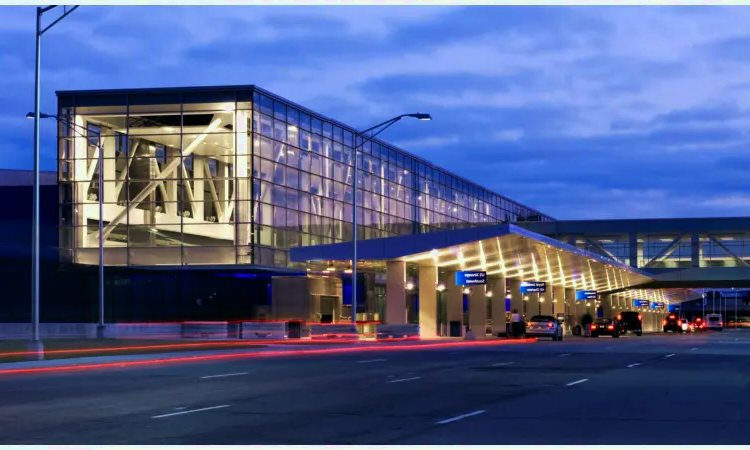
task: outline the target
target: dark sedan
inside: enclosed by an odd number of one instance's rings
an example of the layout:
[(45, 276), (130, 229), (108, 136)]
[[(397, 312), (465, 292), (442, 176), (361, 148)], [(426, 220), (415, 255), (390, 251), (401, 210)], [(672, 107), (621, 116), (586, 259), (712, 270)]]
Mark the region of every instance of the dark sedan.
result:
[(590, 325), (591, 329), (591, 337), (597, 337), (601, 335), (606, 335), (611, 336), (615, 338), (619, 338), (620, 334), (620, 327), (617, 321), (613, 319), (609, 318), (598, 318)]

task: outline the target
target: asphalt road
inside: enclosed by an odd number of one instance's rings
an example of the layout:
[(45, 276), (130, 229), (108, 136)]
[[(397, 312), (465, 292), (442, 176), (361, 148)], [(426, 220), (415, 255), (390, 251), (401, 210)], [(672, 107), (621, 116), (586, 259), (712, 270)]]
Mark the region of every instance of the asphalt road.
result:
[(749, 418), (750, 332), (628, 336), (616, 339), (606, 337), (490, 347), (378, 351), (210, 361), (127, 368), (92, 369), (84, 372), (4, 375), (0, 379), (0, 444), (246, 444), (570, 444), (669, 444), (673, 445), (750, 444), (750, 437), (742, 433)]

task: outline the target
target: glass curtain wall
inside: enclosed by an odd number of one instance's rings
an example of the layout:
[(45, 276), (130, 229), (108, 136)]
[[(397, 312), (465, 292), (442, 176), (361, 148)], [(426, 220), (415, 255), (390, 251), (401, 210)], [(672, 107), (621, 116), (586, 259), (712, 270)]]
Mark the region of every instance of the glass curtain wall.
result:
[[(105, 239), (105, 265), (164, 265), (247, 264), (292, 268), (287, 255), (291, 247), (351, 241), (354, 147), (363, 141), (356, 131), (261, 90), (250, 88), (243, 90), (186, 89), (182, 90), (73, 93), (59, 95), (59, 180), (61, 195), (60, 227), (67, 261), (89, 264), (98, 264), (99, 200), (103, 202), (102, 228)], [(369, 239), (527, 219), (552, 219), (376, 140), (359, 146), (359, 238)], [(98, 186), (99, 170), (103, 170), (103, 186)], [(99, 168), (99, 151), (104, 159)]]

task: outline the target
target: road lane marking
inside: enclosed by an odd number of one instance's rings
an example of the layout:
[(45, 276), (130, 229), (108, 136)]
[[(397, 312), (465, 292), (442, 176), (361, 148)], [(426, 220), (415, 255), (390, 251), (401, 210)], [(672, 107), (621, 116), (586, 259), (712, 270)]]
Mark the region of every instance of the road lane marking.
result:
[(501, 362), (503, 363), (499, 363), (493, 364), (493, 367), (505, 366), (513, 364), (513, 362)]
[(197, 412), (229, 407), (231, 405), (220, 405), (216, 406), (184, 411), (177, 412), (154, 416), (151, 417), (154, 419), (163, 418), (172, 416), (181, 415)]
[(641, 365), (640, 363), (635, 363), (630, 365), (626, 366), (629, 368), (631, 368)]
[(696, 348), (691, 348), (690, 351), (694, 351), (698, 349)]
[(229, 373), (231, 374), (226, 374), (214, 375), (199, 377), (202, 379), (218, 378), (223, 377), (227, 377), (245, 375), (249, 374), (247, 373)]
[(392, 380), (385, 382), (387, 383), (394, 383), (410, 381), (422, 378), (420, 377), (409, 377), (411, 378), (407, 378)]
[(561, 357), (569, 356), (572, 354), (570, 353), (565, 353), (558, 356)]
[(357, 363), (365, 363), (380, 362), (384, 362), (388, 360), (386, 359), (382, 359), (382, 358), (380, 359), (373, 359), (367, 360), (357, 361)]
[(567, 384), (566, 386), (571, 386), (575, 385), (588, 381), (588, 379), (583, 379), (573, 382)]
[(675, 356), (675, 354), (669, 354), (665, 356), (665, 358), (669, 358), (670, 357)]
[(466, 418), (482, 414), (486, 412), (485, 410), (478, 410), (473, 412), (465, 414), (451, 418), (436, 422), (436, 424), (445, 424), (457, 421)]

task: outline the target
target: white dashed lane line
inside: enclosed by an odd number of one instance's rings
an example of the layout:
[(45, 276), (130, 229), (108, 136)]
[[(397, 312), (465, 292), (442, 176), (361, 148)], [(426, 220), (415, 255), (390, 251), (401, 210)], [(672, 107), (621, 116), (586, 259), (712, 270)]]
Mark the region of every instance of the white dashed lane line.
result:
[(512, 362), (503, 362), (499, 363), (493, 364), (493, 367), (497, 367), (511, 365), (514, 363)]
[(571, 386), (586, 382), (589, 379), (581, 379), (567, 384), (566, 386)]
[(665, 358), (669, 358), (675, 356), (675, 354), (669, 354), (665, 356)]
[(392, 380), (385, 382), (387, 383), (395, 383), (411, 381), (419, 379), (421, 379), (421, 377), (409, 377), (411, 378), (407, 378)]
[(627, 366), (629, 368), (631, 368), (642, 365), (639, 363), (635, 363)]
[(565, 353), (560, 355), (558, 356), (560, 357), (564, 357), (569, 356), (572, 354), (570, 353)]
[(451, 418), (436, 422), (436, 424), (445, 424), (457, 421), (466, 418), (474, 416), (485, 413), (487, 411), (483, 410), (478, 410), (473, 412), (465, 414)]
[(199, 377), (202, 379), (220, 378), (225, 377), (239, 376), (243, 375), (247, 375), (249, 373), (229, 373), (231, 374), (226, 374), (214, 375)]
[(220, 405), (216, 406), (184, 411), (177, 412), (154, 416), (151, 417), (154, 419), (164, 418), (168, 417), (193, 413), (198, 412), (211, 410), (229, 407), (231, 405)]

